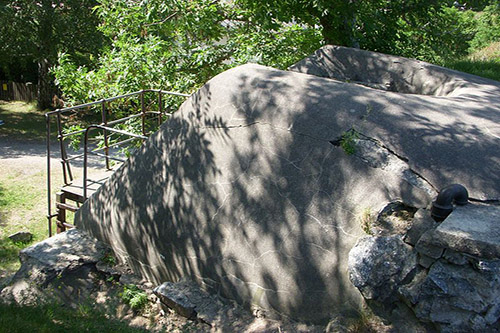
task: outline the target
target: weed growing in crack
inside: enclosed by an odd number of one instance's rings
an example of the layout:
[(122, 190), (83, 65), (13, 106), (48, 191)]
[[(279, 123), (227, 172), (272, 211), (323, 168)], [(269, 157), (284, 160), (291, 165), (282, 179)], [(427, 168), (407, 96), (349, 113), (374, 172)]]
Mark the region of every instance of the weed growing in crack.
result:
[(341, 138), (340, 141), (340, 146), (344, 151), (347, 155), (353, 155), (356, 151), (356, 140), (359, 139), (359, 134), (353, 129), (352, 129), (343, 133)]
[(117, 263), (115, 256), (111, 253), (106, 253), (104, 257), (101, 260), (102, 262), (106, 264), (106, 265), (111, 267), (116, 265)]
[(361, 227), (364, 232), (369, 235), (373, 235), (373, 230), (372, 232), (371, 227), (374, 221), (374, 217), (369, 206), (363, 210), (360, 220)]

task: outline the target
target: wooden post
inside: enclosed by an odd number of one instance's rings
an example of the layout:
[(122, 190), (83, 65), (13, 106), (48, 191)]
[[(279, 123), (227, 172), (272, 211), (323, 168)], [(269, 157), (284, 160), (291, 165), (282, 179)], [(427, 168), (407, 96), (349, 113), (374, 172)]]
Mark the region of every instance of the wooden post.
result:
[(66, 225), (65, 227), (66, 219), (66, 210), (60, 207), (58, 207), (57, 203), (60, 203), (65, 204), (66, 202), (66, 198), (64, 193), (59, 191), (56, 195), (57, 218), (56, 222), (57, 228), (57, 233), (60, 233), (66, 231)]

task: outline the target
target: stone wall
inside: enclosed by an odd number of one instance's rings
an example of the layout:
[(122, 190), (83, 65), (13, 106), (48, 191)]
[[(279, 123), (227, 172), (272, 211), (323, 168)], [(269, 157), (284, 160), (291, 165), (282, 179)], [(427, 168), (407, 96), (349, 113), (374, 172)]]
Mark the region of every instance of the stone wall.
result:
[(445, 221), (438, 225), (432, 221), (427, 211), (421, 210), (407, 233), (400, 235), (368, 237), (361, 239), (351, 251), (349, 258), (349, 268), (351, 281), (374, 307), (381, 307), (389, 310), (402, 302), (411, 309), (417, 319), (425, 323), (431, 323), (442, 332), (495, 331), (500, 330), (500, 231), (498, 227), (500, 220), (500, 207), (475, 204), (462, 207), (458, 207)]

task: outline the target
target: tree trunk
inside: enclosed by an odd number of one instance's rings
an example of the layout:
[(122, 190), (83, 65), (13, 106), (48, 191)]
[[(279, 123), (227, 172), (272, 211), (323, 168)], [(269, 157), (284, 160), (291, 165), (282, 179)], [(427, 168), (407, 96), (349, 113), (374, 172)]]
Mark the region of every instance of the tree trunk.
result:
[(337, 9), (333, 8), (325, 15), (320, 16), (320, 23), (322, 27), (322, 35), (324, 40), (327, 44), (352, 47), (359, 47), (359, 44), (355, 37), (354, 31), (356, 24), (356, 11), (354, 2), (344, 0), (339, 2), (337, 5)]
[(38, 106), (42, 109), (46, 109), (52, 107), (52, 99), (55, 92), (55, 86), (52, 78), (49, 72), (50, 68), (50, 62), (57, 58), (57, 52), (54, 46), (54, 29), (53, 25), (54, 15), (55, 15), (52, 0), (41, 0), (41, 12), (39, 20), (38, 32), (39, 40), (38, 52), (39, 56), (38, 63)]
[(38, 107), (43, 110), (53, 107), (52, 106), (52, 99), (55, 93), (55, 87), (52, 79), (49, 72), (50, 65), (48, 59), (42, 59), (38, 61), (38, 99), (37, 97)]

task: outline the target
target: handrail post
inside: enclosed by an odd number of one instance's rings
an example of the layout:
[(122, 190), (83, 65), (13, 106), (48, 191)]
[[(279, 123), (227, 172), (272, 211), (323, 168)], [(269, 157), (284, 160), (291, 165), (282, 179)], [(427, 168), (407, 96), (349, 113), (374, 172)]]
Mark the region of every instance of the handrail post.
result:
[(59, 143), (60, 146), (61, 160), (60, 160), (62, 168), (63, 174), (63, 180), (65, 185), (69, 184), (66, 166), (65, 151), (65, 149), (63, 141), (64, 137), (62, 131), (61, 118), (61, 114), (59, 111), (57, 114), (57, 124), (58, 136), (57, 136)]
[(141, 125), (142, 131), (142, 135), (146, 135), (145, 124), (145, 112), (144, 95), (144, 90), (142, 90), (140, 94), (141, 113), (141, 120), (142, 124)]
[[(89, 126), (85, 131), (84, 138), (84, 146), (83, 167), (83, 178), (82, 182), (83, 188), (83, 196), (84, 202), (87, 198), (87, 173), (88, 143), (88, 135), (89, 131), (92, 127), (93, 126)], [(106, 154), (106, 158), (107, 160), (107, 156)]]
[[(104, 144), (105, 156), (106, 170), (110, 170), (109, 154), (108, 137), (107, 130), (103, 128)], [(102, 107), (101, 106), (102, 120), (103, 126), (107, 126), (107, 117), (106, 100), (102, 99), (101, 103)], [(86, 167), (86, 160), (85, 158), (84, 167), (84, 171)], [(87, 142), (87, 137), (85, 139), (86, 140), (85, 145)], [(87, 136), (87, 132), (86, 131), (86, 136)]]
[(51, 154), (50, 149), (50, 117), (47, 113), (45, 116), (46, 118), (46, 122), (47, 134), (46, 138), (47, 152), (47, 189), (48, 211), (47, 215), (48, 223), (48, 227), (49, 237), (53, 236), (52, 235), (52, 226), (51, 221), (52, 217), (51, 206), (51, 171), (50, 158)]
[(159, 112), (158, 117), (158, 127), (161, 126), (162, 120), (163, 111), (162, 98), (162, 94), (161, 90), (158, 90), (158, 101), (159, 109), (158, 107)]

